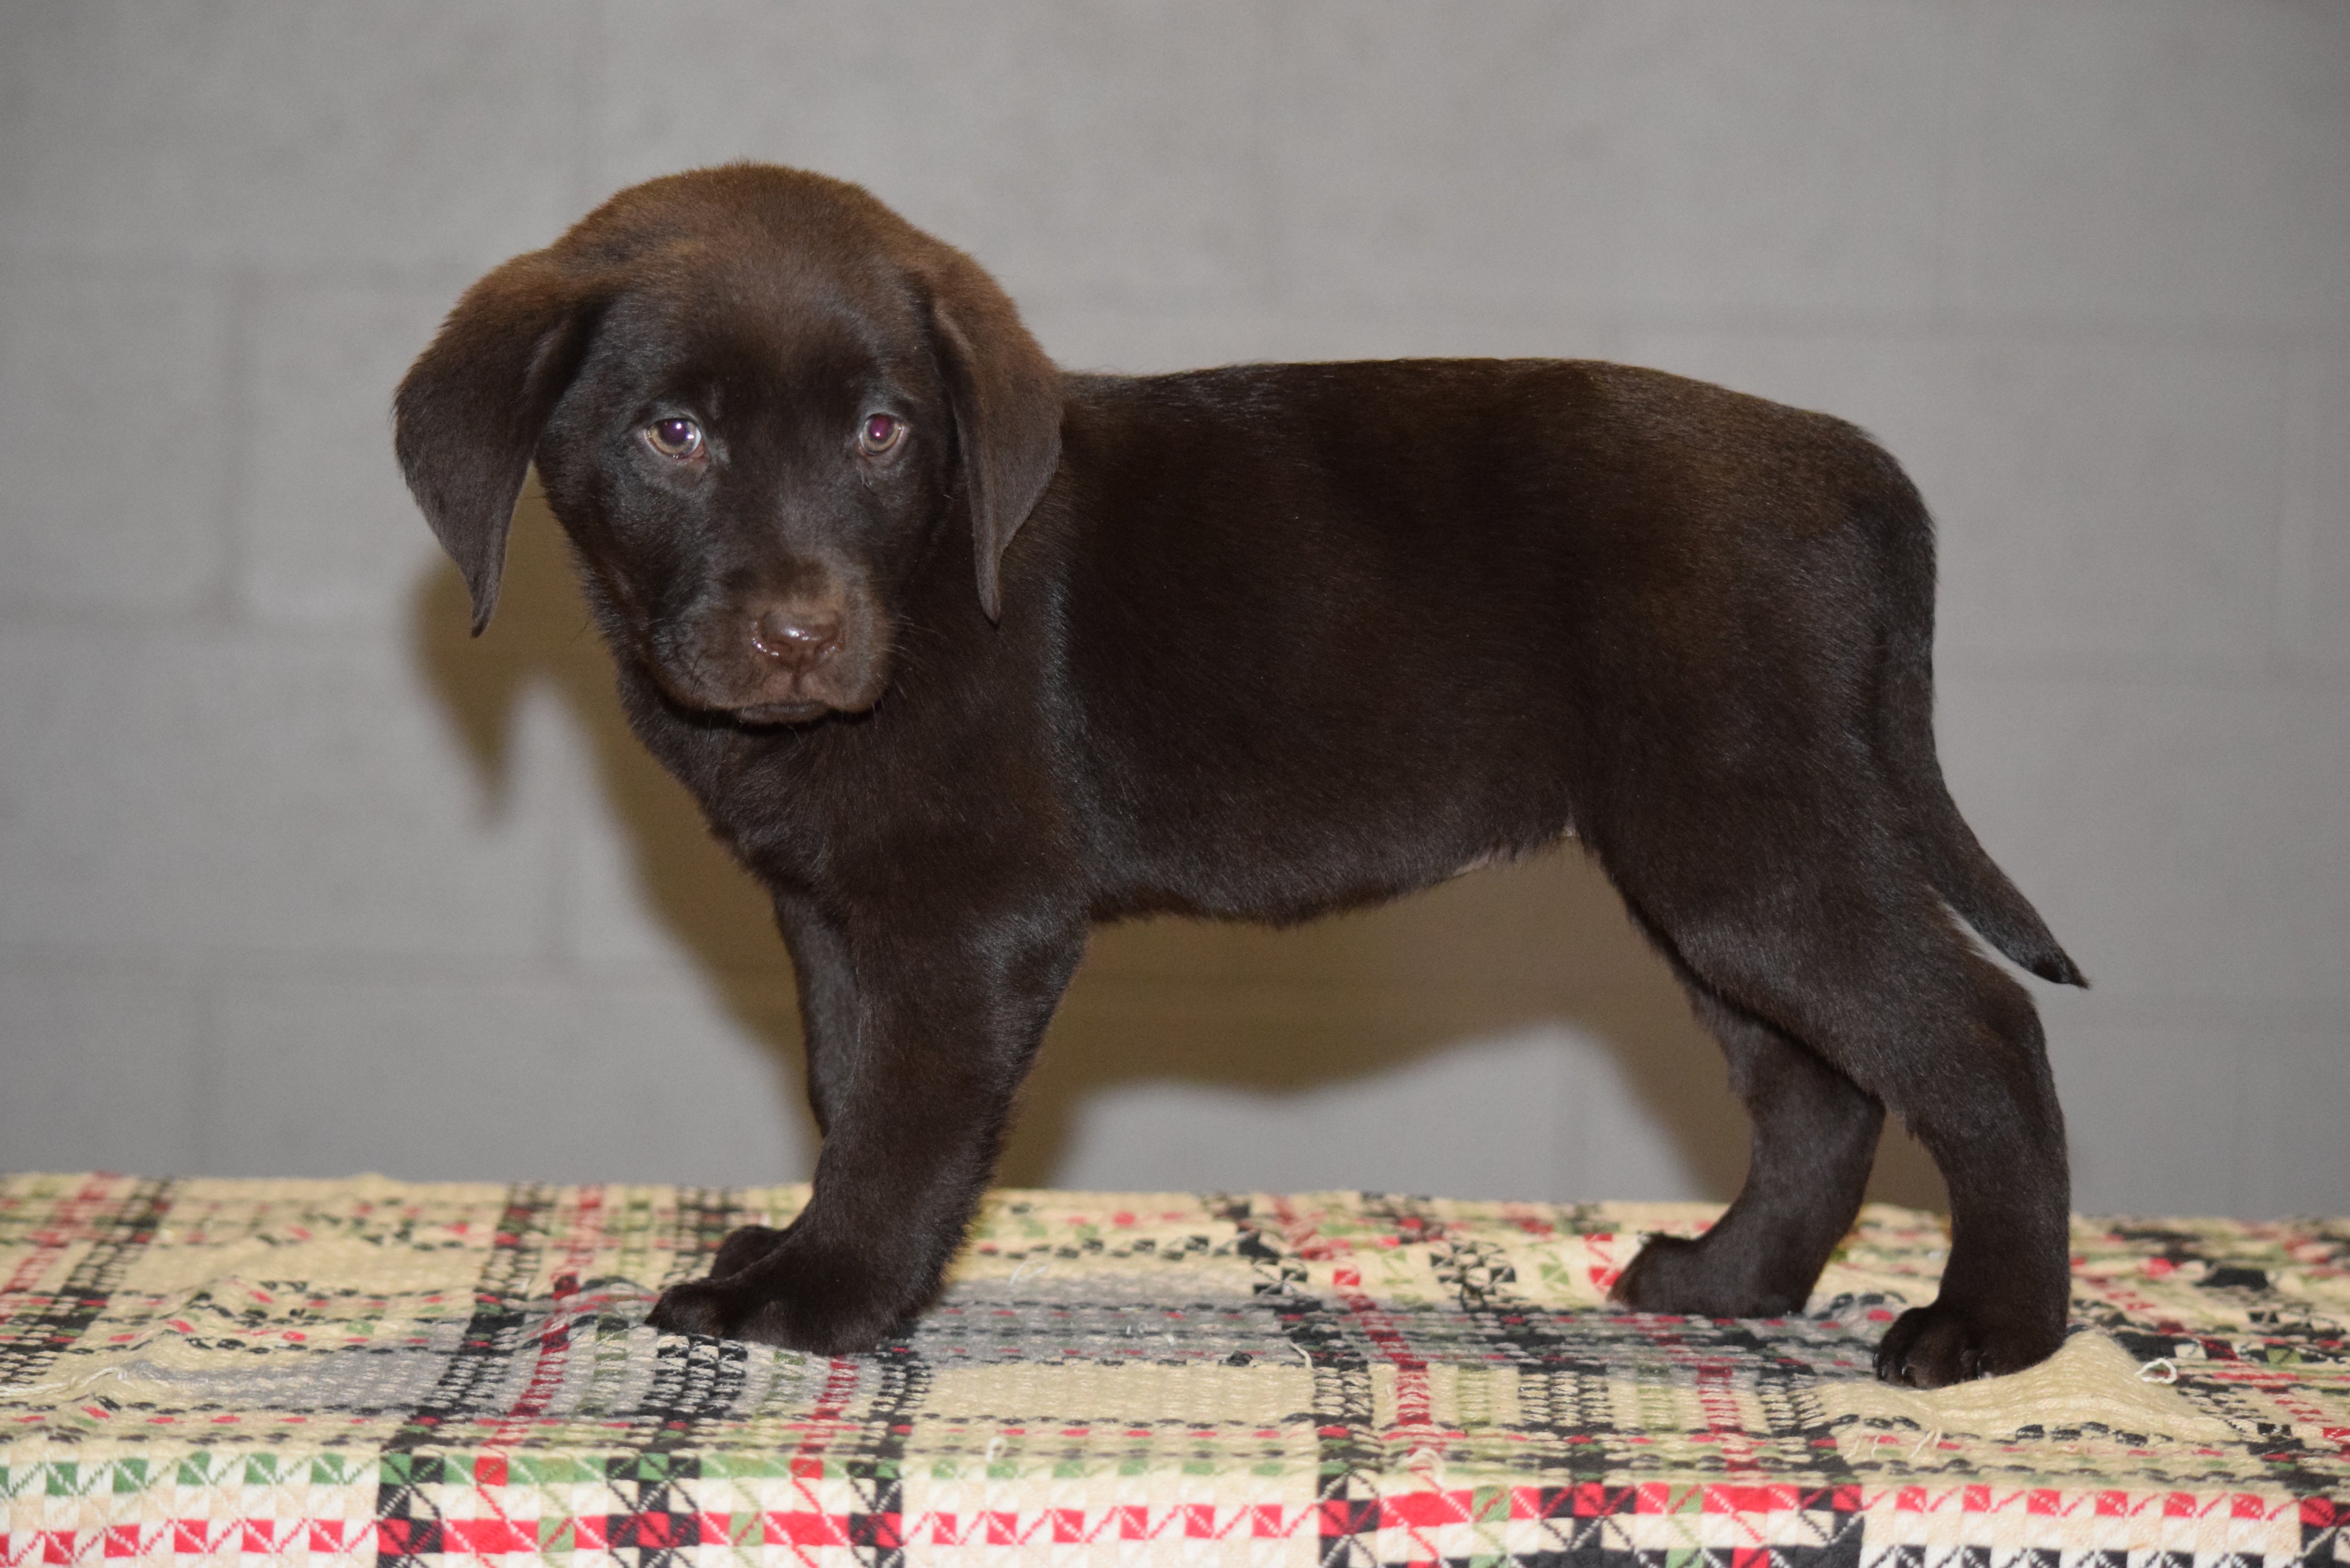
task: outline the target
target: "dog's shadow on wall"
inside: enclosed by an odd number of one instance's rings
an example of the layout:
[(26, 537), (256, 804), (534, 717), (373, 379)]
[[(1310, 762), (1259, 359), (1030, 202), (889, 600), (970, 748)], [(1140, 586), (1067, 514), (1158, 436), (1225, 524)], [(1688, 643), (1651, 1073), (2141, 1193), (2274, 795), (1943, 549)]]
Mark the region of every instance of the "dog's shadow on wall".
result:
[[(1635, 932), (1604, 877), (1582, 856), (1565, 849), (1516, 867), (1478, 873), (1393, 905), (1283, 931), (1188, 921), (1155, 921), (1098, 931), (1029, 1082), (998, 1179), (1010, 1185), (1052, 1185), (1087, 1101), (1127, 1085), (1171, 1081), (1280, 1095), (1369, 1079), (1437, 1056), (1461, 1043), (1555, 1023), (1604, 1044), (1633, 1095), (1670, 1137), (1698, 1188), (1720, 1199), (1733, 1195), (1745, 1167), (1746, 1123), (1726, 1089), (1721, 1060), (1664, 966)], [(413, 632), (420, 666), (494, 793), (504, 785), (513, 715), (527, 690), (543, 681), (558, 692), (588, 738), (608, 807), (624, 827), (645, 902), (706, 972), (739, 1024), (797, 1080), (800, 1049), (786, 961), (764, 894), (708, 836), (696, 806), (635, 742), (618, 706), (609, 661), (581, 599), (559, 532), (532, 484), (518, 509), (496, 616), (482, 639), (470, 638), (467, 594), (453, 570), (432, 571), (414, 594)], [(1939, 1209), (1946, 1202), (1932, 1164), (1906, 1135), (1890, 1128), (1869, 1190), (1877, 1199)], [(1655, 1196), (1608, 1189), (1599, 1172), (1575, 1198)]]

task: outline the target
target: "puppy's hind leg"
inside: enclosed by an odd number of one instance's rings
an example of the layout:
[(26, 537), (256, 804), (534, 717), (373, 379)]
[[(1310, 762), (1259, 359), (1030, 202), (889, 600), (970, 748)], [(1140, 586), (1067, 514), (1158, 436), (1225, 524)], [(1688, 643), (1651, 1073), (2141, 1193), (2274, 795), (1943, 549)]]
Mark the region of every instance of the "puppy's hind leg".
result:
[(2064, 1341), (2070, 1303), (2070, 1182), (2064, 1127), (2036, 1010), (2023, 990), (1952, 931), (1948, 941), (1957, 950), (1939, 979), (1951, 1010), (1941, 1018), (1941, 1050), (1907, 1054), (1893, 1063), (1887, 1103), (1900, 1112), (1934, 1158), (1951, 1200), (1951, 1247), (1936, 1301), (1901, 1314), (1880, 1345), (1875, 1368), (1885, 1380), (1925, 1387), (2021, 1370), (2052, 1355)]
[[(2069, 1182), (2063, 1127), (2036, 1012), (2022, 989), (1975, 950), (1898, 849), (1867, 858), (1849, 845), (1828, 846), (1800, 869), (1754, 880), (1742, 894), (1716, 882), (1669, 913), (1660, 913), (1651, 888), (1642, 911), (1669, 936), (1678, 957), (1722, 999), (1748, 1013), (1772, 1020), (1856, 1087), (1904, 1118), (1936, 1160), (1951, 1199), (1951, 1247), (1937, 1300), (1899, 1318), (1880, 1346), (1877, 1371), (1887, 1380), (1927, 1387), (2023, 1369), (2050, 1355), (2063, 1341), (2069, 1303)], [(1833, 1198), (1839, 1227), (1851, 1217), (1846, 1193)]]
[(1752, 1121), (1750, 1166), (1738, 1198), (1712, 1229), (1698, 1239), (1652, 1236), (1619, 1278), (1612, 1297), (1640, 1311), (1711, 1317), (1776, 1316), (1801, 1312), (1815, 1280), (1858, 1210), (1878, 1139), (1884, 1107), (1841, 1074), (1779, 1030), (1721, 998), (1678, 962), (1675, 966), (1697, 1012), (1716, 1037), (1729, 1061), (1731, 1085)]

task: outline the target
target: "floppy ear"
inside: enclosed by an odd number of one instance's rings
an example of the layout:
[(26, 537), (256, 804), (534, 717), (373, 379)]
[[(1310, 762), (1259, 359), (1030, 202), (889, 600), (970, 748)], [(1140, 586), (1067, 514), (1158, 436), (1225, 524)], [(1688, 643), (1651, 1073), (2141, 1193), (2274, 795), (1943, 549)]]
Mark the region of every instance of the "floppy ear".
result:
[(583, 358), (592, 323), (592, 293), (544, 252), (516, 257), (480, 279), (463, 296), (432, 342), (410, 369), (395, 395), (395, 450), (411, 490), (441, 543), (461, 569), (471, 596), (474, 635), (484, 629), (497, 599), (512, 514), (544, 425)]
[(972, 526), (979, 598), (991, 622), (1001, 616), (1000, 563), (1004, 550), (1047, 486), (1060, 460), (1060, 372), (1022, 323), (1013, 301), (974, 262), (942, 244), (929, 276), (931, 315), (939, 357), (946, 374)]

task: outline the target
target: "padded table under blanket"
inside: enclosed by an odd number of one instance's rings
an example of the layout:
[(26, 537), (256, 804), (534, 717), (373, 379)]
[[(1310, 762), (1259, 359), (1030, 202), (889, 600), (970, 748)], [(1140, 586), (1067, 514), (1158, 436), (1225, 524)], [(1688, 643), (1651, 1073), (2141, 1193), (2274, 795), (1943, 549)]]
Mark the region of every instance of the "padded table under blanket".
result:
[(657, 1289), (696, 1273), (730, 1227), (787, 1220), (805, 1191), (203, 1180), (34, 1175), (0, 1179), (0, 1565), (164, 1559), (686, 1563), (1132, 1561), (1790, 1565), (2350, 1563), (2350, 1221), (2078, 1220), (2074, 1335), (2057, 1359), (2024, 1376), (1927, 1395), (1883, 1387), (1868, 1375), (1872, 1344), (1900, 1304), (1930, 1298), (1946, 1236), (1929, 1215), (1870, 1208), (1802, 1318), (1731, 1324), (1624, 1314), (1603, 1305), (1605, 1289), (1646, 1231), (1694, 1231), (1711, 1207), (1458, 1202), (1365, 1195), (1119, 1195), (1008, 1190), (991, 1197), (940, 1306), (875, 1355), (830, 1360), (643, 1328)]

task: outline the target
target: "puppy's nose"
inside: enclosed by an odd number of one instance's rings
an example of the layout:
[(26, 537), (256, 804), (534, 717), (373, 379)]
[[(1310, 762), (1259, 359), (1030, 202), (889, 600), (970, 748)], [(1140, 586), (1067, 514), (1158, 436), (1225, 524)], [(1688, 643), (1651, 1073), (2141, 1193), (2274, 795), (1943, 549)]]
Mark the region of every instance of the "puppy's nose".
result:
[(761, 654), (798, 671), (811, 670), (837, 652), (840, 646), (840, 621), (824, 611), (798, 611), (775, 607), (758, 615), (753, 622), (751, 641)]

